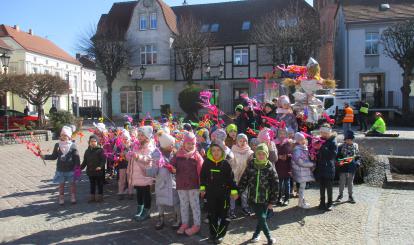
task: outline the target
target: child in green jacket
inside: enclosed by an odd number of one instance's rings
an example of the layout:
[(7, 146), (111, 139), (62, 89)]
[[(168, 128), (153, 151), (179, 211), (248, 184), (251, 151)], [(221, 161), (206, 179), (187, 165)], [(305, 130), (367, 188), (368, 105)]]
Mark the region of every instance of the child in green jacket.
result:
[(255, 153), (255, 158), (250, 163), (243, 174), (239, 183), (239, 192), (242, 193), (248, 189), (248, 198), (251, 205), (254, 209), (258, 222), (251, 242), (255, 243), (260, 240), (260, 232), (263, 231), (269, 244), (275, 244), (275, 239), (271, 237), (268, 226), (266, 221), (268, 209), (272, 209), (272, 204), (276, 203), (277, 184), (277, 176), (276, 171), (271, 162), (268, 160), (269, 156), (269, 151), (266, 144), (262, 143), (257, 146)]

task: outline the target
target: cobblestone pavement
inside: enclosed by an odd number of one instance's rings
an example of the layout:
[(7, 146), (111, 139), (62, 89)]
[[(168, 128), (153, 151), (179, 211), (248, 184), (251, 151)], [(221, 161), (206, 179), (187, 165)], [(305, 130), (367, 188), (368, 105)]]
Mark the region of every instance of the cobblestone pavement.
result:
[[(208, 233), (208, 226), (204, 224), (200, 234), (190, 238), (176, 235), (174, 231), (168, 227), (161, 231), (154, 231), (155, 218), (140, 224), (130, 220), (135, 209), (135, 200), (118, 201), (114, 195), (116, 187), (114, 183), (105, 186), (105, 202), (101, 204), (87, 204), (88, 182), (85, 176), (78, 186), (78, 204), (71, 206), (68, 202), (62, 207), (57, 204), (57, 186), (51, 183), (55, 168), (55, 162), (48, 162), (45, 167), (41, 160), (37, 159), (21, 145), (0, 146), (0, 242), (11, 244), (153, 244), (194, 244), (205, 243)], [(381, 189), (360, 185), (355, 188), (356, 204), (343, 203), (336, 206), (334, 212), (324, 213), (317, 210), (318, 200), (318, 189), (310, 189), (305, 192), (307, 199), (314, 208), (307, 210), (301, 210), (295, 206), (297, 199), (292, 199), (290, 205), (284, 208), (277, 207), (275, 216), (269, 221), (269, 225), (278, 244), (414, 244), (414, 191)], [(255, 224), (255, 218), (238, 218), (230, 224), (229, 231), (225, 239), (224, 244), (246, 244), (251, 237)], [(54, 142), (44, 142), (41, 147), (51, 149)], [(85, 138), (80, 145), (80, 152), (83, 153), (86, 146)], [(262, 234), (262, 243), (266, 242)], [(337, 187), (333, 193), (337, 195)], [(152, 215), (156, 215), (154, 209)]]

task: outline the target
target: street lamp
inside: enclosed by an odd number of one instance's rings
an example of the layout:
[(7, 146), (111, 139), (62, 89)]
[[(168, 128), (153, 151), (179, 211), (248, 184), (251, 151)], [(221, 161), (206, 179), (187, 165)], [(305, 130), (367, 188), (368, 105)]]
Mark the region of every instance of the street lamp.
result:
[[(0, 57), (2, 65), (3, 65), (4, 73), (5, 74), (7, 73), (8, 65), (9, 67), (10, 56), (7, 56), (6, 53), (3, 53)], [(7, 132), (9, 129), (9, 118), (7, 104), (7, 93), (6, 91), (6, 96), (5, 113), (4, 130)]]
[(220, 60), (220, 62), (218, 66), (219, 74), (214, 76), (211, 76), (211, 67), (209, 63), (206, 64), (205, 67), (206, 70), (205, 71), (208, 79), (212, 78), (213, 80), (213, 94), (214, 102), (213, 104), (217, 106), (216, 95), (216, 80), (220, 79), (223, 76), (224, 72), (224, 66)]
[(136, 116), (137, 123), (139, 120), (139, 102), (138, 97), (139, 99), (138, 92), (138, 82), (139, 80), (143, 80), (147, 68), (142, 65), (141, 64), (140, 70), (139, 68), (141, 77), (138, 79), (133, 77), (133, 73), (134, 69), (132, 67), (129, 71), (129, 75), (135, 83), (135, 87), (136, 103)]

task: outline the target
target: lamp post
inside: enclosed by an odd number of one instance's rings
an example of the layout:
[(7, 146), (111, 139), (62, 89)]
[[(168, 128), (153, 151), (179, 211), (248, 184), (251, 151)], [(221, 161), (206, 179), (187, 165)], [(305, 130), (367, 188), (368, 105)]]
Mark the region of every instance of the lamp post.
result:
[(135, 78), (133, 77), (133, 73), (134, 69), (132, 68), (130, 69), (129, 74), (129, 75), (134, 82), (135, 82), (135, 86), (136, 104), (136, 115), (135, 117), (138, 123), (139, 119), (139, 104), (138, 81), (143, 80), (147, 68), (142, 65), (141, 65), (140, 69), (140, 73), (141, 77), (139, 78)]
[[(8, 65), (9, 67), (10, 56), (7, 56), (6, 53), (3, 53), (0, 57), (2, 65), (3, 65), (3, 70), (5, 75), (7, 73)], [(6, 96), (5, 109), (5, 117), (4, 126), (4, 130), (7, 131), (9, 130), (9, 118), (7, 104), (7, 91), (5, 95)]]
[(213, 79), (213, 94), (214, 102), (213, 104), (217, 106), (216, 95), (216, 80), (220, 79), (223, 76), (224, 72), (224, 66), (220, 60), (220, 62), (218, 66), (219, 74), (217, 75), (211, 76), (211, 67), (209, 63), (208, 62), (205, 66), (206, 70), (205, 71), (208, 79)]

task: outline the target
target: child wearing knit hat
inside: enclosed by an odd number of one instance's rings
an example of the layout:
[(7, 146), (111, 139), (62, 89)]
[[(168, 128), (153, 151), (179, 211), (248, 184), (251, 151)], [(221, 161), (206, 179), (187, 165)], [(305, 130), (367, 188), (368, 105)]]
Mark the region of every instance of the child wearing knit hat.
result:
[[(192, 133), (189, 132), (184, 135), (183, 144), (171, 161), (171, 165), (174, 166), (176, 174), (176, 187), (179, 195), (182, 224), (176, 234), (184, 234), (191, 236), (199, 232), (201, 223), (201, 214), (199, 200), (199, 184), (200, 174), (203, 163), (203, 159), (196, 149), (196, 136)], [(190, 214), (189, 212), (190, 206), (192, 211), (193, 223), (190, 229), (189, 223)]]
[(338, 154), (337, 158), (339, 175), (339, 194), (335, 202), (341, 202), (343, 197), (343, 193), (346, 183), (348, 187), (348, 202), (354, 204), (355, 200), (353, 196), (353, 182), (356, 170), (360, 164), (359, 148), (358, 144), (354, 142), (355, 135), (353, 131), (348, 131), (345, 135), (344, 139), (344, 143), (338, 147)]
[(162, 160), (159, 165), (157, 171), (155, 179), (155, 186), (156, 204), (159, 212), (158, 221), (155, 226), (155, 229), (159, 230), (163, 228), (165, 223), (164, 216), (165, 211), (169, 208), (174, 207), (174, 219), (172, 227), (176, 229), (179, 227), (181, 218), (180, 211), (179, 199), (178, 194), (176, 188), (176, 184), (175, 177), (173, 173), (175, 171), (174, 167), (169, 163), (174, 156), (174, 152), (175, 138), (168, 134), (163, 131), (159, 136), (160, 151), (162, 155)]
[(61, 131), (60, 138), (59, 142), (55, 144), (52, 154), (46, 155), (40, 155), (41, 158), (45, 160), (57, 160), (57, 165), (55, 175), (53, 181), (54, 183), (59, 184), (59, 204), (62, 205), (64, 204), (64, 190), (65, 182), (69, 182), (71, 185), (70, 191), (71, 193), (71, 203), (74, 204), (76, 203), (76, 182), (74, 178), (75, 167), (80, 165), (80, 159), (78, 151), (75, 143), (71, 139), (73, 133), (73, 129), (68, 126), (64, 126)]
[[(89, 139), (89, 148), (85, 151), (83, 161), (81, 167), (81, 169), (87, 168), (87, 174), (89, 178), (90, 184), (90, 196), (89, 203), (97, 201), (98, 202), (103, 202), (103, 196), (104, 174), (103, 174), (105, 167), (106, 159), (103, 152), (102, 148), (98, 145), (99, 138), (95, 135), (91, 135)], [(98, 188), (98, 195), (95, 195), (96, 189), (96, 185)]]
[[(246, 168), (248, 163), (253, 157), (253, 152), (248, 144), (248, 137), (244, 134), (237, 134), (237, 144), (232, 147), (232, 151), (234, 155), (234, 157), (230, 162), (233, 171), (236, 184), (238, 184), (242, 175)], [(247, 200), (247, 192), (241, 193), (241, 197), (242, 211), (246, 216), (250, 216), (251, 214)], [(230, 199), (230, 218), (236, 218), (235, 209), (235, 201)]]
[(205, 157), (206, 154), (211, 143), (208, 129), (204, 128), (200, 128), (196, 133), (197, 143), (197, 148), (201, 156)]
[(150, 170), (155, 169), (159, 166), (160, 162), (161, 154), (155, 145), (153, 138), (153, 128), (150, 126), (143, 126), (138, 129), (138, 134), (137, 138), (139, 142), (139, 148), (135, 150), (133, 146), (126, 156), (128, 161), (127, 176), (128, 186), (134, 186), (136, 190), (137, 200), (137, 212), (134, 216), (134, 219), (139, 222), (150, 218), (151, 198), (151, 193), (150, 188), (154, 181), (154, 177)]
[[(276, 145), (278, 152), (278, 160), (275, 165), (279, 180), (279, 187), (278, 204), (280, 205), (287, 206), (289, 202), (290, 192), (290, 186), (292, 171), (291, 163), (292, 147), (290, 141), (287, 137), (287, 128), (279, 128), (277, 132)], [(283, 202), (282, 200), (283, 197)]]
[(236, 184), (234, 180), (234, 175), (228, 160), (225, 158), (225, 154), (222, 146), (213, 143), (208, 151), (207, 156), (202, 168), (200, 178), (200, 183), (201, 199), (206, 195), (208, 212), (210, 237), (209, 235), (209, 241), (217, 244), (221, 243), (226, 233), (229, 224), (228, 215), (229, 202), (230, 196), (234, 199), (237, 199), (238, 192)]
[(292, 160), (292, 172), (294, 181), (299, 184), (299, 197), (298, 206), (304, 209), (309, 209), (310, 205), (305, 201), (304, 190), (305, 192), (306, 182), (310, 182), (315, 180), (313, 174), (313, 169), (315, 165), (310, 159), (307, 144), (307, 140), (303, 133), (297, 132), (295, 135), (295, 140), (296, 144), (293, 151)]
[(238, 130), (236, 125), (234, 124), (229, 124), (226, 128), (227, 137), (226, 138), (225, 143), (227, 147), (232, 148), (232, 146), (236, 144), (236, 139)]
[(233, 157), (234, 159), (234, 155), (229, 147), (226, 146), (225, 142), (227, 135), (226, 131), (220, 128), (218, 129), (216, 129), (211, 135), (212, 143), (214, 143), (218, 145), (225, 151), (226, 159), (230, 161)]
[(269, 158), (269, 151), (267, 146), (264, 142), (257, 146), (254, 159), (250, 161), (239, 182), (239, 192), (242, 193), (249, 189), (248, 198), (249, 202), (251, 203), (255, 212), (257, 219), (257, 224), (256, 229), (250, 242), (256, 243), (260, 241), (260, 234), (263, 230), (269, 244), (273, 244), (277, 241), (271, 237), (268, 225), (266, 220), (268, 215), (269, 210), (273, 209), (272, 205), (276, 203), (277, 179), (277, 175), (275, 170), (268, 158)]

